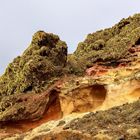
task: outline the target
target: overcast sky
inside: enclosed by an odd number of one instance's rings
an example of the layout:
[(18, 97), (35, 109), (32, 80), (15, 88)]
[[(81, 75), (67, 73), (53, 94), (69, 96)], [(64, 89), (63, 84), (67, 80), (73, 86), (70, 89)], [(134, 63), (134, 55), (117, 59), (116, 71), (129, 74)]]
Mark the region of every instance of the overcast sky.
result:
[(26, 49), (29, 44), (34, 33), (39, 30), (43, 30), (47, 32), (51, 32), (59, 35), (62, 40), (66, 41), (69, 48), (69, 53), (73, 52), (76, 48), (78, 42), (83, 41), (87, 34), (103, 28), (110, 27), (116, 23), (121, 19), (129, 16), (140, 12), (140, 0), (1, 0), (0, 7), (0, 74), (2, 74), (8, 63), (12, 61), (15, 57), (21, 54)]

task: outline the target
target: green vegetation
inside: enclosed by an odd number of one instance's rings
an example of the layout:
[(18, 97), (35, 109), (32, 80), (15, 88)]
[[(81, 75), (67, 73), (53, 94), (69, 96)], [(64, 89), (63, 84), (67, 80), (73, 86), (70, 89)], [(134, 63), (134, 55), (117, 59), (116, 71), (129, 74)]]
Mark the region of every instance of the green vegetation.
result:
[(75, 52), (67, 56), (67, 47), (66, 43), (60, 40), (58, 36), (50, 33), (46, 33), (42, 31), (40, 31), (34, 34), (32, 41), (30, 45), (24, 53), (20, 56), (14, 59), (12, 63), (10, 63), (5, 72), (0, 78), (0, 95), (10, 95), (16, 93), (25, 93), (30, 91), (39, 92), (45, 88), (55, 79), (63, 74), (71, 74), (80, 75), (84, 74), (86, 68), (93, 66), (94, 63), (98, 61), (105, 62), (103, 61), (115, 62), (122, 58), (128, 57), (130, 53), (129, 49), (138, 45), (140, 45), (140, 14), (135, 14), (135, 15), (126, 19), (122, 19), (119, 23), (112, 27), (107, 29), (98, 31), (94, 33), (88, 35), (84, 42), (80, 42)]
[(31, 91), (39, 92), (43, 88), (54, 78), (61, 75), (63, 67), (66, 65), (67, 57), (67, 47), (65, 42), (61, 41), (57, 35), (46, 33), (42, 31), (38, 31), (40, 32), (35, 33), (33, 37), (32, 41), (30, 45), (25, 51), (22, 55), (14, 59), (12, 63), (9, 64), (5, 72), (0, 79), (0, 95), (10, 95), (16, 93), (25, 93)]
[[(123, 19), (117, 24), (111, 28), (110, 28), (103, 30), (98, 31), (94, 33), (88, 35), (84, 42), (80, 42), (76, 50), (72, 56), (68, 59), (69, 63), (73, 63), (74, 60), (76, 65), (76, 63), (80, 64), (81, 60), (84, 65), (83, 69), (84, 69), (91, 66), (97, 61), (116, 61), (119, 59), (123, 58), (127, 55), (129, 55), (129, 48), (133, 46), (138, 45), (140, 44), (140, 14), (135, 14), (135, 15), (126, 19)], [(74, 72), (75, 70), (75, 65), (74, 68), (70, 68), (73, 69)]]

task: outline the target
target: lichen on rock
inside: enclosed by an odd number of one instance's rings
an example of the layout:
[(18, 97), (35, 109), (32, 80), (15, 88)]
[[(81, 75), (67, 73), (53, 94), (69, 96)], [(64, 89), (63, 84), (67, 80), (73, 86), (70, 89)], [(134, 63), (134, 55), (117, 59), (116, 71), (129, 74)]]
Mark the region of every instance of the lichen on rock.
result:
[[(99, 31), (88, 35), (84, 42), (79, 43), (76, 51), (72, 54), (67, 54), (67, 47), (65, 42), (61, 41), (57, 35), (52, 34), (41, 31), (34, 34), (31, 44), (24, 52), (22, 55), (14, 59), (12, 63), (10, 63), (5, 72), (0, 79), (0, 138), (3, 132), (6, 138), (10, 134), (11, 136), (15, 134), (21, 138), (30, 139), (77, 139), (121, 139), (128, 138), (132, 139), (136, 138), (140, 139), (139, 117), (140, 97), (140, 17), (140, 13), (133, 16), (122, 20), (117, 24), (111, 28)], [(19, 133), (23, 133), (23, 135), (17, 135)], [(56, 120), (61, 118), (61, 120)]]
[[(76, 64), (80, 62), (83, 64), (84, 64), (83, 69), (86, 69), (87, 67), (91, 67), (93, 64), (94, 63), (98, 61), (116, 61), (129, 55), (129, 50), (130, 48), (140, 44), (140, 14), (135, 14), (135, 15), (131, 17), (131, 16), (125, 19), (123, 19), (117, 24), (111, 28), (106, 29), (98, 31), (94, 33), (88, 34), (86, 39), (82, 42), (80, 42), (76, 50), (68, 60), (70, 64), (74, 60)], [(73, 69), (74, 72), (75, 68), (75, 66)]]
[(33, 91), (38, 92), (42, 90), (48, 83), (51, 79), (61, 75), (63, 67), (66, 65), (67, 57), (67, 47), (66, 43), (60, 40), (58, 36), (50, 33), (46, 33), (43, 31), (38, 31), (38, 32), (34, 34), (32, 41), (30, 45), (24, 52), (21, 56), (19, 56), (13, 60), (13, 62), (9, 64), (5, 72), (0, 78), (0, 95), (10, 95), (16, 93), (25, 93), (29, 91)]

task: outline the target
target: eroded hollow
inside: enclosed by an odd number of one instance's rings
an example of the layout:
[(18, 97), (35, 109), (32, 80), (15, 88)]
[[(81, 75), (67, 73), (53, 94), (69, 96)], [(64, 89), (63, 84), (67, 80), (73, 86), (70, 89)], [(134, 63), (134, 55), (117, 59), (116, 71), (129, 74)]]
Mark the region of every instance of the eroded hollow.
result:
[(92, 88), (91, 93), (90, 93), (92, 96), (93, 104), (93, 108), (95, 108), (101, 105), (102, 105), (102, 104), (104, 101), (106, 97), (107, 92), (104, 86), (102, 85), (94, 85)]
[(104, 101), (106, 97), (106, 92), (107, 94), (105, 87), (102, 85), (94, 85), (88, 87), (76, 89), (77, 90), (72, 91), (72, 95), (71, 93), (66, 95), (67, 96), (61, 96), (61, 95), (58, 91), (54, 90), (51, 91), (49, 97), (49, 101), (46, 107), (46, 109), (43, 116), (38, 120), (34, 121), (24, 120), (26, 121), (19, 121), (15, 123), (16, 122), (10, 122), (12, 123), (5, 124), (4, 129), (9, 134), (20, 133), (28, 131), (37, 127), (44, 123), (45, 123), (51, 120), (56, 120), (62, 118), (62, 116), (64, 116), (70, 114), (74, 112), (86, 112), (94, 110), (101, 106)]
[(133, 98), (137, 98), (136, 99), (140, 98), (140, 88), (135, 89), (132, 93), (128, 94)]
[(47, 112), (44, 114), (48, 120), (49, 117), (49, 120), (58, 119), (62, 117), (62, 114), (60, 104), (59, 96), (59, 92), (55, 90), (52, 90), (49, 97), (49, 101), (47, 105), (46, 110), (45, 112)]
[(87, 112), (95, 110), (102, 105), (106, 97), (107, 92), (104, 86), (102, 85), (94, 85), (92, 86), (91, 86), (83, 88), (80, 89), (80, 88), (73, 91), (69, 95), (60, 97), (61, 110), (62, 110), (64, 116), (74, 112)]
[[(49, 102), (48, 102), (44, 113), (42, 117), (41, 115), (40, 118), (36, 120), (25, 120), (13, 122), (5, 122), (3, 125), (3, 129), (0, 129), (0, 133), (5, 133), (6, 130), (6, 134), (13, 134), (26, 132), (39, 126), (42, 124), (52, 120), (56, 120), (62, 118), (62, 114), (59, 100), (59, 92), (55, 90), (51, 90), (53, 91), (50, 91), (49, 100)], [(19, 103), (23, 101), (21, 100), (17, 101), (19, 102)], [(25, 100), (27, 100), (26, 98)]]

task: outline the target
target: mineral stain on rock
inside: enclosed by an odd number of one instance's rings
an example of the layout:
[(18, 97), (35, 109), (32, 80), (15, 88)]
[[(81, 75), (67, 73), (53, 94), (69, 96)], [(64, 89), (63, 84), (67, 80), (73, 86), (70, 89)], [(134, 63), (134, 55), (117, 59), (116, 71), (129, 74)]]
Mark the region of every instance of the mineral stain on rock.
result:
[[(54, 139), (58, 140), (69, 139), (74, 140), (78, 139), (89, 140), (95, 139), (99, 140), (104, 139), (110, 140), (115, 139), (140, 139), (139, 110), (138, 112), (140, 93), (140, 14), (136, 14), (134, 15), (122, 20), (117, 24), (110, 28), (98, 31), (94, 33), (88, 34), (87, 38), (82, 42), (80, 42), (76, 50), (73, 54), (67, 54), (67, 46), (65, 42), (60, 40), (58, 36), (51, 33), (47, 33), (43, 31), (39, 31), (34, 34), (31, 43), (28, 48), (24, 51), (22, 55), (14, 59), (12, 63), (9, 64), (4, 73), (0, 78), (0, 138), (13, 137), (13, 139), (35, 139), (48, 140)], [(83, 114), (87, 112), (87, 116)], [(52, 122), (51, 120), (56, 120)]]

